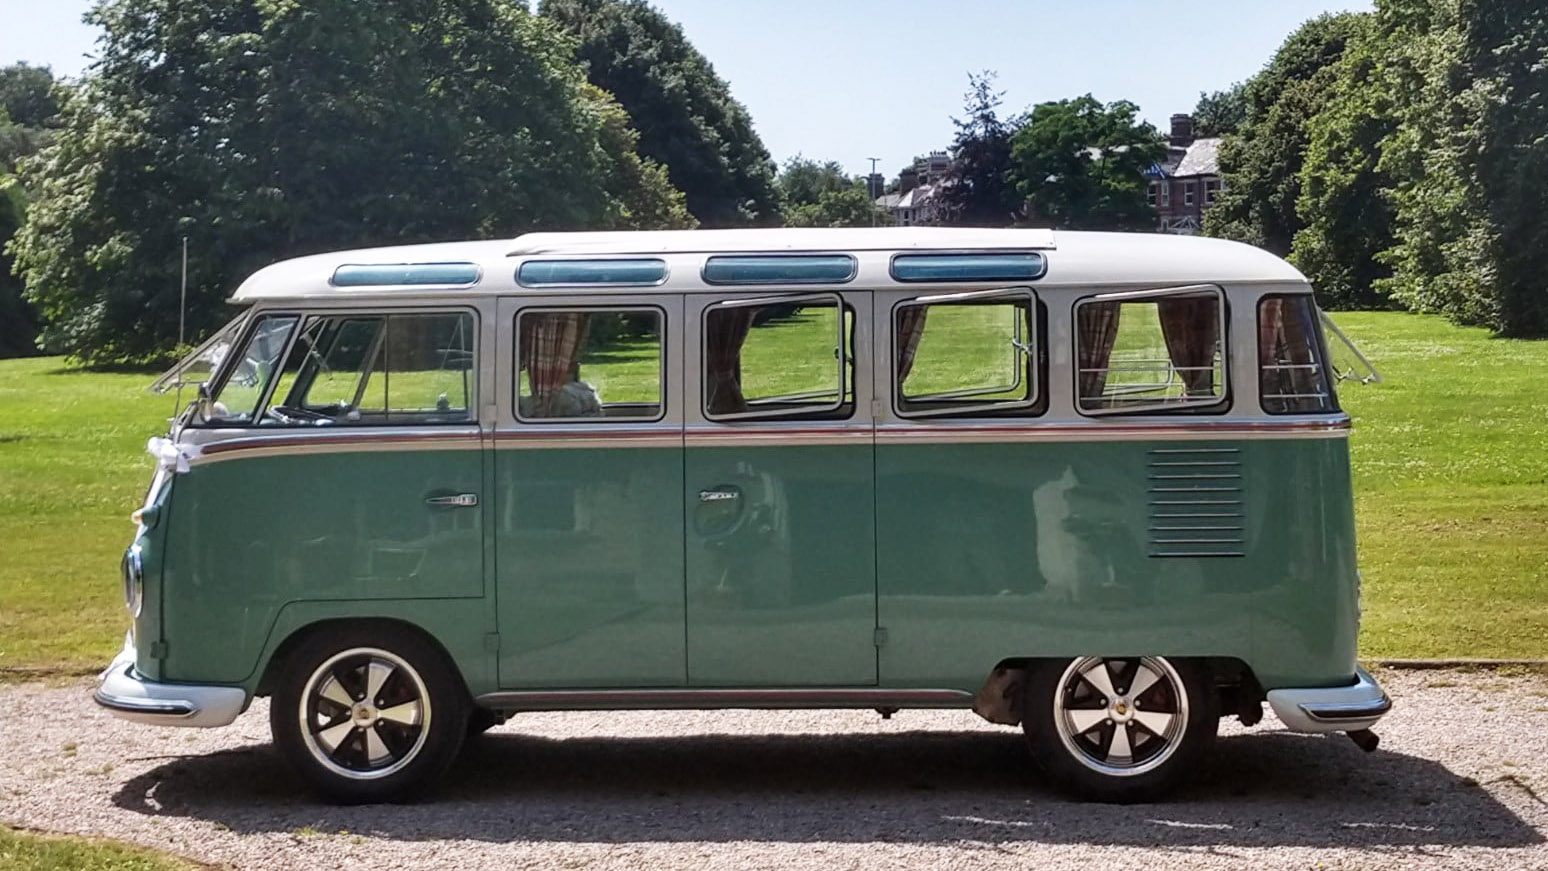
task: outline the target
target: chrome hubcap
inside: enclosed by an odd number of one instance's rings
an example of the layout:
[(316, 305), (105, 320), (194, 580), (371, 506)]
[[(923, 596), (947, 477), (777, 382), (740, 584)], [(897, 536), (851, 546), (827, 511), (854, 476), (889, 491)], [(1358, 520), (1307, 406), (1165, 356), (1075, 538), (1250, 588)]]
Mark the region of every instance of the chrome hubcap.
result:
[(428, 736), (430, 713), (429, 695), (419, 674), (405, 661), (391, 652), (374, 648), (355, 648), (333, 655), (312, 673), (301, 696), (300, 723), (305, 744), (317, 762), (335, 773), (353, 779), (372, 779), (386, 776), (403, 768), (421, 751)]
[(1177, 750), (1188, 720), (1188, 700), (1182, 680), (1167, 660), (1157, 657), (1114, 659), (1093, 657), (1076, 660), (1064, 671), (1054, 694), (1055, 727), (1065, 748), (1086, 767), (1111, 776), (1134, 776), (1158, 768)]

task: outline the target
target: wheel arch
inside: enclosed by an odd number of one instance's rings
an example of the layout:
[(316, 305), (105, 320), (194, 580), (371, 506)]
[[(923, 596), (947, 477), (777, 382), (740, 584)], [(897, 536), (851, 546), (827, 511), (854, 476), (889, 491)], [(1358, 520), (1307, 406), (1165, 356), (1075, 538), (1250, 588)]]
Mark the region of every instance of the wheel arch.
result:
[(290, 659), (305, 641), (325, 631), (344, 629), (374, 629), (385, 635), (396, 633), (407, 633), (418, 637), (439, 655), (452, 674), (456, 675), (463, 693), (471, 703), (472, 696), (466, 676), (445, 643), (425, 627), (405, 619), (392, 617), (338, 617), (318, 619), (295, 627), (279, 641), (263, 666), (254, 692), (254, 696), (266, 696), (272, 693), (275, 682), (284, 671)]
[[(1221, 716), (1237, 716), (1246, 726), (1255, 725), (1261, 718), (1266, 694), (1249, 664), (1240, 658), (1211, 656), (1165, 656), (1169, 661), (1196, 663), (1207, 669)], [(988, 672), (973, 701), (972, 710), (989, 722), (1005, 725), (1020, 725), (1023, 718), (1020, 687), (1029, 669), (1049, 663), (1067, 663), (1075, 656), (1065, 657), (1008, 657), (999, 661)]]

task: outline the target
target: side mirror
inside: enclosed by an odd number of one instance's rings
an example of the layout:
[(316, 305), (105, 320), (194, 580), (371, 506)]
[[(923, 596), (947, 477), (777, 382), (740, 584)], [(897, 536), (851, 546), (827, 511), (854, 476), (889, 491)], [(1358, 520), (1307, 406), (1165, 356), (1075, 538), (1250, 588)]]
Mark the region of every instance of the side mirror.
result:
[(195, 418), (201, 422), (209, 421), (212, 404), (212, 396), (209, 381), (199, 383), (197, 390), (197, 396), (195, 402)]

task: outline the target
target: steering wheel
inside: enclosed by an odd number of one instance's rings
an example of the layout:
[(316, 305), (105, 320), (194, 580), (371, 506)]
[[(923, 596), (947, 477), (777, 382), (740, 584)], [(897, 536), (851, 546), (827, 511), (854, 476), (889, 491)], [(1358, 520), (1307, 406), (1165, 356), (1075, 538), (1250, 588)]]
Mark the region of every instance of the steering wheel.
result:
[(272, 406), (266, 410), (265, 415), (285, 425), (299, 425), (311, 423), (321, 425), (333, 423), (333, 418), (326, 414), (309, 409), (286, 406)]

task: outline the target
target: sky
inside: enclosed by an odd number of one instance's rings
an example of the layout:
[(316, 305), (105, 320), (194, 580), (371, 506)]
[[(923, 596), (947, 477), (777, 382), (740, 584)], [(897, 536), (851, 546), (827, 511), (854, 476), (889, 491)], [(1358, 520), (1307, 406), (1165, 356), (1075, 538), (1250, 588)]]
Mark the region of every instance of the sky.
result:
[[(1201, 91), (1215, 91), (1254, 75), (1288, 34), (1303, 21), (1328, 11), (1369, 10), (1371, 0), (1083, 0), (768, 0), (655, 0), (655, 5), (678, 23), (750, 112), (758, 132), (774, 158), (781, 163), (795, 155), (841, 162), (851, 174), (867, 173), (875, 156), (879, 170), (892, 177), (916, 155), (947, 148), (953, 136), (952, 115), (961, 116), (969, 72), (995, 71), (1008, 116), (1041, 102), (1091, 94), (1105, 102), (1126, 99), (1139, 105), (1142, 116), (1164, 132), (1172, 113), (1192, 111)], [(89, 64), (97, 32), (79, 21), (91, 0), (0, 0), (0, 66), (19, 60), (51, 66), (57, 75), (79, 75)]]

